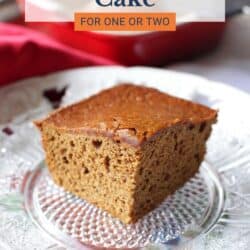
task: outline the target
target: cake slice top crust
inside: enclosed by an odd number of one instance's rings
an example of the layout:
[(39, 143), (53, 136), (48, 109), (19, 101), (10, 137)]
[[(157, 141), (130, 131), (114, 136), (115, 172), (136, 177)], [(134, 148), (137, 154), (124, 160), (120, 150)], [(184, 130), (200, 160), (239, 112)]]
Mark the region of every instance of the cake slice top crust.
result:
[(109, 89), (107, 89), (82, 101), (56, 111), (43, 120), (35, 123), (41, 130), (44, 125), (52, 126), (69, 133), (80, 133), (99, 134), (112, 137), (115, 141), (122, 141), (137, 147), (162, 130), (179, 123), (184, 124), (196, 124), (208, 121), (215, 121), (217, 116), (217, 111), (201, 105), (165, 94), (155, 89), (141, 86), (137, 86), (130, 84), (121, 84)]

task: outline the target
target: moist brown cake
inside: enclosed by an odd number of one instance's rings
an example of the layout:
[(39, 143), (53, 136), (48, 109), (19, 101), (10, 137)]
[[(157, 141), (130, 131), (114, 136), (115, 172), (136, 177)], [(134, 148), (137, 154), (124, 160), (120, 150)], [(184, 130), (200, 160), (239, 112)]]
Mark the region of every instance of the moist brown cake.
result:
[(196, 173), (204, 157), (205, 151), (205, 144), (211, 132), (211, 125), (216, 122), (217, 112), (204, 106), (168, 95), (155, 89), (127, 84), (123, 84), (103, 91), (87, 99), (52, 113), (45, 119), (36, 123), (42, 134), (42, 140), (46, 155), (46, 161), (50, 172), (55, 182), (74, 194), (105, 210), (125, 223), (133, 223), (160, 204), (166, 197), (174, 192)]

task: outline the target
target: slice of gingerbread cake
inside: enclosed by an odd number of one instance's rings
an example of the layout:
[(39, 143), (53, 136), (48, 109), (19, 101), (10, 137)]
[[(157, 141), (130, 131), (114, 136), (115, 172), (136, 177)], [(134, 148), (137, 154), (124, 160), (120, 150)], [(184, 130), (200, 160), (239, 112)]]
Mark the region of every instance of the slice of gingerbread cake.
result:
[(34, 122), (41, 131), (43, 145), (46, 155), (46, 160), (49, 171), (56, 184), (108, 212), (113, 216), (118, 218), (125, 223), (133, 223), (158, 206), (168, 195), (172, 194), (187, 181), (196, 174), (206, 151), (206, 142), (211, 132), (212, 124), (216, 122), (217, 111), (201, 105), (165, 94), (155, 89), (129, 84), (121, 84), (101, 92), (91, 97), (52, 113), (45, 120)]

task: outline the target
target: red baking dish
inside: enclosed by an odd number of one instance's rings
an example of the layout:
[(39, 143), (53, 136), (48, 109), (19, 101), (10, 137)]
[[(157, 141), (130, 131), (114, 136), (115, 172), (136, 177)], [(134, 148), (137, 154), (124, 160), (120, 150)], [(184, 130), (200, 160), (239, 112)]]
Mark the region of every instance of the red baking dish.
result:
[(73, 23), (64, 23), (30, 22), (25, 24), (35, 29), (43, 31), (60, 41), (75, 48), (110, 59), (120, 64), (131, 66), (132, 65), (140, 65), (161, 66), (171, 62), (190, 58), (209, 51), (217, 45), (222, 35), (226, 25), (224, 22), (208, 22), (186, 23), (177, 25), (177, 30), (174, 32), (157, 32), (131, 33), (126, 35), (117, 33), (116, 34), (89, 32), (75, 32), (74, 30)]

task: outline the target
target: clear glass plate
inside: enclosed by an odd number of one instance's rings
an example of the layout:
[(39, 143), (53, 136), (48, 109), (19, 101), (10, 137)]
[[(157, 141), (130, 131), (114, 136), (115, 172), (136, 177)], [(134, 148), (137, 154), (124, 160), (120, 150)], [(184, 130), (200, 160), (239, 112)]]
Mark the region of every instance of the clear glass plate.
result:
[[(23, 250), (63, 250), (89, 248), (90, 245), (107, 246), (145, 246), (144, 249), (168, 249), (217, 250), (225, 249), (229, 250), (244, 249), (249, 249), (250, 242), (250, 117), (244, 112), (250, 105), (250, 98), (247, 94), (219, 83), (215, 83), (202, 78), (187, 74), (182, 74), (171, 71), (146, 68), (94, 67), (60, 72), (43, 77), (32, 78), (0, 89), (0, 229), (0, 249)], [(32, 124), (32, 120), (43, 117), (52, 110), (52, 106), (47, 97), (55, 91), (57, 96), (61, 94), (67, 85), (66, 93), (63, 98), (62, 105), (66, 105), (93, 94), (118, 82), (132, 82), (158, 88), (162, 91), (184, 98), (204, 104), (219, 110), (218, 122), (214, 127), (212, 135), (208, 142), (206, 161), (202, 166), (200, 174), (169, 199), (158, 209), (131, 228), (125, 227), (104, 213), (71, 195), (65, 193), (51, 182), (43, 163), (44, 155), (41, 146), (39, 133)], [(117, 231), (125, 233), (130, 236), (131, 242), (121, 233), (116, 239)], [(67, 219), (67, 208), (72, 216)], [(112, 236), (109, 243), (108, 237), (105, 232)], [(94, 215), (86, 220), (88, 213)], [(56, 209), (51, 206), (56, 204), (60, 207)], [(58, 202), (68, 204), (61, 207)], [(54, 214), (58, 212), (61, 216), (57, 218)], [(43, 198), (49, 203), (45, 206)], [(141, 231), (141, 225), (147, 225)], [(50, 194), (56, 200), (49, 198)], [(59, 104), (54, 101), (53, 106)], [(103, 217), (102, 223), (98, 222)]]

